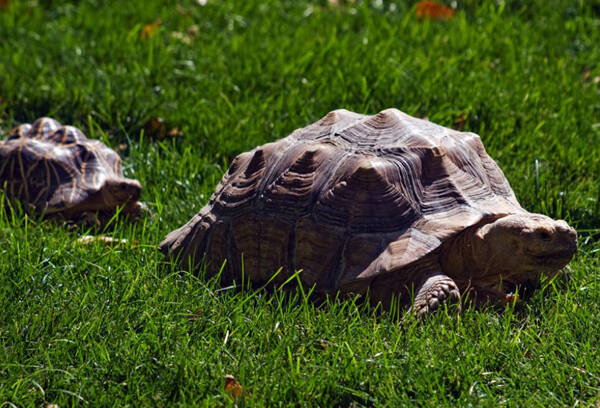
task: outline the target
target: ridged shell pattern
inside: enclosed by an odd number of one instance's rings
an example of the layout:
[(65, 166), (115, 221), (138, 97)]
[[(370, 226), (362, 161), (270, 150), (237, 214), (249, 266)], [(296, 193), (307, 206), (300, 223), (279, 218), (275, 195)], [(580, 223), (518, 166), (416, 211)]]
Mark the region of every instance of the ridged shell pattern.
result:
[(99, 141), (87, 139), (80, 130), (72, 126), (63, 126), (52, 118), (39, 118), (32, 124), (24, 124), (13, 130), (7, 139), (0, 142), (0, 180), (3, 189), (9, 197), (18, 199), (46, 213), (51, 213), (66, 210), (79, 204), (101, 189), (108, 179), (124, 179), (119, 155)]
[(204, 258), (211, 272), (218, 271), (226, 257), (225, 276), (239, 278), (243, 268), (245, 276), (259, 282), (268, 279), (278, 268), (282, 268), (281, 280), (295, 270), (302, 269), (301, 277), (306, 284), (317, 283), (319, 290), (328, 291), (370, 280), (375, 276), (399, 270), (431, 254), (447, 239), (468, 227), (487, 219), (522, 211), (507, 180), (497, 164), (488, 156), (477, 134), (456, 131), (408, 115), (396, 109), (388, 109), (371, 117), (343, 110), (333, 111), (317, 122), (294, 132), (284, 139), (258, 147), (235, 158), (207, 205), (185, 225), (169, 234), (160, 245), (164, 251), (192, 268), (198, 267)]

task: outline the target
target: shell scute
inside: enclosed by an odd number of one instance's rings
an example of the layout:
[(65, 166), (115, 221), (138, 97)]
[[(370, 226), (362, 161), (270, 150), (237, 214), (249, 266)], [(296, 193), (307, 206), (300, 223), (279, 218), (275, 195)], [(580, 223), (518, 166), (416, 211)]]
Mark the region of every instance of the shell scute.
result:
[(405, 229), (419, 215), (399, 189), (386, 178), (384, 168), (391, 165), (380, 158), (355, 156), (354, 160), (345, 161), (348, 165), (340, 170), (341, 174), (334, 183), (333, 187), (325, 191), (316, 204), (314, 210), (315, 219), (319, 222), (347, 228), (353, 233), (374, 231), (385, 232)]
[(295, 263), (291, 266), (296, 270), (302, 270), (301, 275), (302, 281), (308, 285), (316, 284), (319, 286), (333, 288), (336, 278), (335, 273), (341, 256), (345, 238), (343, 230), (335, 228), (331, 228), (325, 225), (313, 221), (309, 218), (303, 218), (296, 224), (294, 237), (295, 241), (293, 258)]
[[(221, 272), (224, 280), (229, 281), (234, 279), (233, 268), (232, 261), (234, 257), (230, 256), (229, 245), (229, 224), (223, 221), (217, 220), (211, 226), (209, 233), (205, 235), (207, 241), (205, 245), (206, 256), (206, 261), (208, 266), (212, 271)], [(194, 250), (195, 260), (196, 264), (201, 258)], [(189, 260), (184, 258), (182, 261), (189, 262)]]
[(265, 208), (270, 209), (298, 217), (309, 213), (312, 203), (316, 198), (320, 185), (325, 182), (325, 176), (318, 170), (323, 166), (327, 166), (327, 160), (331, 165), (332, 157), (336, 152), (333, 147), (325, 146), (312, 146), (305, 148), (299, 145), (298, 154), (291, 152), (287, 156), (286, 162), (281, 166), (286, 169), (280, 174), (274, 173), (274, 179), (268, 183), (264, 190)]
[(276, 218), (266, 217), (260, 217), (254, 216), (244, 217), (232, 224), (232, 235), (235, 248), (234, 253), (240, 256), (231, 261), (235, 263), (241, 263), (240, 270), (259, 281), (266, 281), (274, 273), (282, 268), (278, 281), (285, 276), (288, 271), (288, 250), (291, 225)]

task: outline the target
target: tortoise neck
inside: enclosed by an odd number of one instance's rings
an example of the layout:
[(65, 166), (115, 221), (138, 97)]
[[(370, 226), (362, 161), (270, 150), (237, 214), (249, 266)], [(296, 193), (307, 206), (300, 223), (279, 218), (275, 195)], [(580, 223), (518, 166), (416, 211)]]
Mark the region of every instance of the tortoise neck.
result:
[(476, 233), (483, 225), (477, 225), (466, 229), (453, 238), (447, 241), (442, 245), (440, 257), (440, 261), (443, 272), (454, 279), (458, 283), (468, 283), (473, 276), (477, 276), (482, 266), (480, 261), (486, 257), (486, 249), (481, 239)]

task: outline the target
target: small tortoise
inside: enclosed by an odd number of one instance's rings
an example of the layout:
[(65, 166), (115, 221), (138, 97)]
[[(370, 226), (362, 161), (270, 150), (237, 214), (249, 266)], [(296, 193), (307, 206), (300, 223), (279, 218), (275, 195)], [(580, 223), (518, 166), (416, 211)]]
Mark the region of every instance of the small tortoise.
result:
[(138, 201), (142, 187), (138, 181), (123, 177), (120, 155), (99, 141), (87, 139), (79, 129), (71, 126), (63, 126), (52, 118), (40, 118), (32, 124), (24, 124), (13, 130), (8, 139), (0, 142), (0, 187), (10, 199), (18, 199), (27, 207), (48, 215), (58, 214), (67, 219), (75, 219), (95, 213), (99, 213), (108, 216), (114, 213), (117, 206), (124, 206), (123, 212), (138, 216), (144, 207)]
[(516, 287), (537, 281), (541, 275), (553, 275), (569, 262), (577, 248), (577, 233), (568, 223), (522, 209), (502, 171), (486, 152), (477, 134), (456, 131), (410, 116), (395, 109), (387, 109), (371, 117), (343, 110), (333, 111), (316, 123), (295, 131), (288, 137), (237, 156), (207, 205), (185, 225), (167, 235), (161, 245), (162, 251), (179, 260), (181, 266), (197, 268), (205, 261), (209, 272), (217, 273), (227, 258), (222, 275), (232, 280), (243, 275), (255, 282), (265, 282), (282, 266), (276, 281), (281, 281), (298, 269), (303, 283), (325, 293), (337, 291), (365, 294), (369, 292), (371, 300), (388, 306), (393, 296), (400, 297), (406, 305), (413, 298), (413, 310), (418, 316), (434, 310), (449, 299), (454, 301), (467, 291), (478, 299), (511, 300)]

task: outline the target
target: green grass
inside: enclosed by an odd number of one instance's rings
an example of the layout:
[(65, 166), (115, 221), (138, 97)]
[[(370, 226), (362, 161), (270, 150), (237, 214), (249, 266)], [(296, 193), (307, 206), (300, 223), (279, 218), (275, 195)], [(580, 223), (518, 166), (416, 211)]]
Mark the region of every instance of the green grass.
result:
[[(600, 401), (600, 244), (600, 82), (600, 4), (595, 1), (458, 1), (456, 18), (446, 22), (417, 21), (412, 2), (349, 1), (335, 7), (324, 1), (209, 0), (205, 7), (194, 1), (12, 1), (0, 11), (0, 131), (48, 114), (114, 146), (125, 143), (130, 147), (123, 153), (127, 175), (139, 179), (144, 187), (143, 199), (156, 215), (137, 225), (118, 220), (104, 232), (131, 241), (122, 247), (82, 246), (73, 243), (86, 230), (2, 212), (0, 223), (0, 406), (155, 406), (178, 405), (229, 406), (235, 404), (223, 390), (224, 375), (232, 373), (249, 392), (245, 406), (575, 406), (593, 406)], [(184, 222), (204, 205), (232, 157), (259, 144), (277, 139), (339, 107), (370, 114), (391, 106), (451, 127), (465, 114), (464, 129), (479, 133), (490, 155), (500, 163), (524, 208), (567, 220), (579, 229), (581, 248), (567, 273), (538, 292), (523, 308), (469, 310), (457, 318), (443, 313), (422, 324), (398, 327), (398, 315), (360, 306), (348, 299), (317, 307), (299, 291), (258, 292), (223, 288), (203, 277), (169, 270), (155, 246), (166, 233)], [(159, 141), (141, 129), (149, 117), (160, 117), (184, 134)], [(140, 30), (160, 17), (161, 23), (152, 38), (140, 40)], [(198, 26), (189, 44), (171, 35)]]

